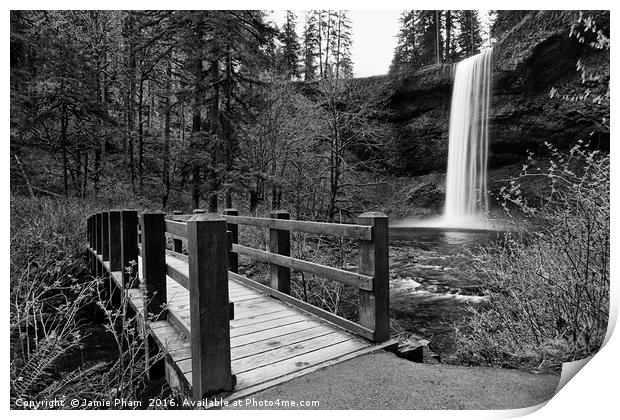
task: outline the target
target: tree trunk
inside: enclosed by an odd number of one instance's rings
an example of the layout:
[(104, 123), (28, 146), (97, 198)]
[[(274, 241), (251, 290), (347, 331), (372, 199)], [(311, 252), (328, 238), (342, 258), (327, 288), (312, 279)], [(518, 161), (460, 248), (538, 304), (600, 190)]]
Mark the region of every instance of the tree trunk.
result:
[(35, 198), (35, 196), (33, 188), (26, 174), (22, 164), (16, 153), (14, 156), (15, 159), (26, 184), (26, 186), (28, 190), (30, 198)]
[[(213, 138), (218, 135), (218, 130), (220, 114), (219, 99), (219, 61), (214, 59), (211, 63), (211, 79), (212, 89), (211, 106), (210, 133)], [(216, 169), (220, 160), (220, 155), (219, 151), (220, 147), (215, 144), (217, 144), (214, 140), (215, 147), (213, 147), (212, 160), (210, 167), (208, 171), (209, 177), (209, 212), (216, 213), (218, 209), (218, 192), (219, 184), (218, 175)]]
[(338, 19), (337, 40), (336, 60), (335, 65), (336, 66), (335, 73), (335, 78), (338, 79), (339, 77), (340, 59), (341, 37), (341, 28), (342, 20), (341, 11), (338, 11)]
[[(235, 134), (232, 125), (232, 53), (231, 45), (227, 45), (226, 64), (226, 87), (225, 91), (226, 97), (225, 107), (226, 117), (226, 122), (224, 134), (226, 139), (226, 167), (227, 177), (232, 172), (234, 164), (234, 156), (236, 149), (236, 143)], [(225, 202), (226, 208), (233, 208), (232, 197), (232, 190), (229, 186), (226, 191)], [(228, 29), (232, 32), (232, 27)]]
[(93, 170), (94, 174), (93, 185), (95, 195), (97, 195), (99, 191), (99, 187), (100, 167), (100, 155), (101, 151), (99, 147), (96, 147), (95, 149), (94, 166)]
[(441, 44), (440, 40), (441, 36), (440, 33), (441, 29), (440, 18), (440, 11), (436, 10), (434, 12), (435, 34), (435, 61), (438, 66), (441, 62)]
[(326, 45), (325, 62), (324, 60), (325, 66), (325, 71), (329, 73), (329, 52), (330, 46), (331, 24), (331, 10), (327, 10), (327, 24), (326, 41)]
[(130, 180), (132, 187), (132, 191), (135, 192), (135, 176), (134, 153), (134, 141), (133, 137), (134, 133), (134, 112), (135, 84), (136, 61), (133, 34), (134, 29), (133, 24), (133, 17), (132, 12), (128, 12), (129, 14), (125, 30), (125, 41), (127, 45), (127, 54), (128, 56), (127, 71), (125, 79), (125, 104), (126, 120), (127, 124), (125, 132), (125, 151), (127, 158), (126, 162), (130, 175)]
[(171, 90), (171, 76), (172, 70), (170, 61), (168, 60), (166, 72), (164, 108), (164, 144), (163, 157), (162, 180), (164, 188), (164, 192), (162, 198), (162, 207), (165, 208), (169, 199), (170, 189), (170, 132), (171, 106), (170, 102)]
[[(193, 100), (192, 123), (192, 133), (190, 143), (190, 152), (196, 153), (198, 149), (198, 139), (201, 128), (201, 112), (203, 67), (201, 58), (196, 58), (194, 65), (194, 85)], [(201, 174), (200, 167), (197, 161), (193, 159), (192, 164), (192, 196), (194, 208), (200, 208), (201, 178)], [(202, 31), (198, 30), (196, 35), (197, 37), (197, 45), (200, 45), (202, 37)]]
[(88, 184), (88, 159), (89, 155), (87, 150), (84, 154), (83, 178), (82, 180), (83, 184), (82, 185), (82, 190), (81, 197), (83, 200), (86, 196), (86, 195)]
[(318, 16), (318, 22), (317, 26), (318, 36), (318, 43), (319, 63), (319, 74), (320, 78), (323, 78), (323, 73), (322, 52), (322, 13), (320, 9), (318, 12), (317, 10)]
[(61, 105), (61, 146), (63, 166), (63, 192), (66, 198), (68, 196), (68, 167), (67, 144), (67, 136), (68, 118), (66, 110), (66, 104)]
[(467, 14), (469, 18), (470, 41), (470, 55), (474, 55), (474, 33), (473, 16), (473, 12), (471, 11), (466, 11)]
[(447, 9), (446, 14), (446, 21), (445, 25), (446, 29), (445, 52), (444, 54), (445, 56), (445, 60), (448, 61), (452, 59), (451, 52), (452, 48), (451, 47), (451, 26), (452, 28), (451, 11)]
[(142, 193), (144, 186), (144, 181), (143, 177), (144, 173), (144, 152), (143, 113), (144, 80), (141, 75), (139, 83), (138, 100), (138, 172), (139, 188)]
[(255, 211), (257, 207), (259, 200), (258, 195), (256, 191), (251, 189), (250, 192), (250, 197), (249, 210), (252, 215)]

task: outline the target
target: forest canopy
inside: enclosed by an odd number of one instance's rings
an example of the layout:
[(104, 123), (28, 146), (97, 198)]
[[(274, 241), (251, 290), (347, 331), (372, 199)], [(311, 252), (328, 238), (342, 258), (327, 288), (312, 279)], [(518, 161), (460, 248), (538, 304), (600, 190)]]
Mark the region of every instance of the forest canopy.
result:
[[(252, 209), (265, 200), (278, 207), (283, 199), (296, 201), (297, 214), (312, 213), (315, 217), (331, 219), (346, 207), (348, 187), (357, 183), (350, 176), (354, 170), (372, 165), (369, 152), (383, 134), (371, 117), (374, 101), (381, 101), (383, 86), (352, 82), (351, 22), (347, 11), (315, 10), (304, 12), (303, 36), (298, 36), (298, 15), (288, 10), (282, 28), (272, 23), (264, 11), (11, 11), (11, 146), (12, 188), (21, 193), (86, 197), (102, 194), (131, 195), (160, 202), (162, 207), (207, 207), (212, 211), (233, 204), (233, 196), (248, 197)], [(313, 82), (309, 94), (290, 82), (301, 79)]]

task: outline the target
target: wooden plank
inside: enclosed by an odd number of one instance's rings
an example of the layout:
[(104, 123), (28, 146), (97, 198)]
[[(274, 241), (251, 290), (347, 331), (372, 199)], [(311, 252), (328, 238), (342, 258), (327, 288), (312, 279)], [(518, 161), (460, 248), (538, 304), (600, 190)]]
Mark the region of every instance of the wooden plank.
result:
[[(179, 253), (173, 250), (166, 249), (166, 254), (167, 258), (169, 256), (180, 260), (186, 262), (184, 263), (188, 263), (189, 258), (187, 255)], [(177, 239), (173, 240), (176, 241), (176, 240)]]
[(165, 229), (166, 233), (168, 233), (180, 238), (187, 238), (187, 224), (183, 222), (176, 221), (170, 220), (165, 220)]
[[(276, 300), (264, 295), (251, 296), (241, 301), (233, 301), (235, 304), (237, 316), (244, 316), (245, 314), (262, 312), (274, 308), (281, 309), (286, 306)], [(189, 313), (189, 292), (180, 292), (176, 290), (172, 290), (174, 294), (169, 298), (169, 307), (175, 308), (178, 312), (183, 311)]]
[(228, 275), (226, 222), (222, 217), (206, 214), (195, 214), (187, 223), (188, 254), (189, 258), (190, 323), (192, 350), (192, 370), (193, 396), (195, 400), (201, 400), (208, 393), (233, 390), (233, 379), (231, 371), (230, 346), (231, 334), (229, 325), (230, 311), (228, 300)]
[[(292, 345), (279, 347), (266, 352), (249, 356), (244, 358), (240, 358), (232, 361), (232, 369), (235, 375), (265, 366), (274, 364), (278, 362), (328, 347), (349, 340), (349, 338), (336, 332), (308, 339)], [(181, 371), (184, 373), (191, 371), (191, 364), (189, 359), (178, 363)]]
[[(233, 252), (229, 252), (228, 259), (229, 271), (237, 273), (238, 271), (238, 255)], [(230, 223), (227, 223), (227, 229), (230, 233), (230, 239), (233, 245), (238, 243), (238, 225)], [(238, 215), (237, 209), (229, 208), (223, 211), (224, 216), (234, 216)]]
[[(301, 322), (308, 321), (307, 315), (298, 313), (291, 315), (284, 315), (277, 319), (267, 320), (253, 324), (236, 328), (230, 328), (229, 332), (231, 339), (235, 337), (241, 336), (253, 333), (297, 323)], [(187, 325), (191, 325), (191, 316), (188, 317), (186, 314), (175, 313), (181, 322)]]
[(121, 270), (121, 215), (120, 211), (114, 210), (108, 213), (109, 245), (109, 250), (110, 266), (112, 271), (117, 271)]
[(101, 221), (102, 221), (101, 229), (102, 229), (101, 236), (102, 234), (102, 248), (100, 251), (103, 257), (104, 262), (109, 260), (109, 219), (108, 212), (103, 212)]
[(166, 215), (166, 220), (182, 222), (186, 222), (188, 220), (194, 215), (192, 214), (175, 214), (171, 215)]
[(167, 298), (166, 275), (165, 242), (164, 213), (144, 213), (140, 215), (140, 223), (142, 231), (142, 275), (144, 280), (146, 293), (146, 308), (149, 319), (162, 320), (167, 316), (166, 312)]
[(309, 320), (307, 314), (298, 313), (294, 314), (284, 314), (280, 317), (275, 319), (265, 320), (261, 322), (249, 325), (231, 328), (230, 333), (231, 337), (235, 337), (279, 327)]
[(238, 303), (249, 300), (252, 300), (260, 297), (260, 295), (253, 294), (247, 293), (249, 294), (240, 295), (231, 299), (233, 302)]
[(191, 336), (191, 332), (189, 323), (176, 311), (169, 307), (168, 310), (168, 320), (181, 332), (188, 337)]
[(241, 216), (233, 216), (225, 215), (227, 223), (260, 227), (291, 231), (297, 231), (324, 235), (339, 236), (359, 240), (372, 240), (372, 226), (368, 226), (349, 224), (325, 223), (294, 220), (282, 220)]
[(330, 366), (367, 354), (379, 351), (392, 345), (396, 342), (394, 341), (390, 341), (377, 345), (365, 347), (359, 350), (344, 354), (329, 360), (304, 368), (283, 376), (254, 385), (251, 385), (244, 388), (237, 387), (235, 392), (226, 397), (224, 400), (229, 402), (240, 399), (277, 385)]
[(238, 317), (230, 322), (231, 328), (237, 328), (245, 326), (262, 322), (266, 320), (276, 319), (281, 317), (285, 315), (292, 315), (300, 313), (291, 308), (281, 308), (281, 309), (266, 313), (261, 312), (249, 313), (242, 318)]
[(189, 290), (189, 277), (185, 273), (181, 272), (178, 268), (168, 263), (166, 265), (166, 274), (184, 288)]
[(275, 254), (268, 252), (240, 245), (233, 244), (233, 251), (262, 261), (287, 267), (296, 270), (310, 273), (325, 277), (356, 288), (371, 291), (373, 287), (373, 278), (370, 276), (338, 269), (294, 258)]
[(121, 270), (123, 273), (123, 284), (125, 288), (135, 288), (139, 287), (138, 272), (140, 269), (139, 258), (137, 246), (137, 224), (138, 220), (137, 211), (131, 210), (121, 210)]
[(371, 290), (365, 289), (359, 291), (360, 306), (359, 311), (359, 323), (374, 331), (372, 341), (379, 342), (388, 340), (390, 336), (389, 305), (389, 258), (388, 217), (380, 212), (368, 212), (358, 216), (361, 223), (372, 225), (374, 230), (374, 236), (372, 241), (359, 240), (359, 268), (360, 272), (374, 277), (374, 286)]
[(261, 331), (259, 331), (231, 338), (231, 348), (239, 347), (240, 346), (265, 340), (267, 339), (284, 335), (314, 327), (317, 325), (316, 321), (305, 320), (301, 322), (282, 326)]
[(250, 295), (257, 296), (261, 296), (263, 295), (256, 291), (249, 288), (245, 288), (247, 289), (240, 289), (232, 291), (229, 291), (229, 299), (231, 299), (237, 297), (245, 296)]
[[(231, 338), (231, 359), (237, 359), (279, 347), (289, 344), (293, 344), (311, 337), (328, 334), (337, 331), (332, 327), (315, 323), (306, 322), (302, 324), (293, 324), (275, 329), (267, 330), (257, 333)], [(191, 348), (179, 348), (174, 355), (175, 360), (182, 360), (191, 357)]]
[[(102, 248), (102, 227), (101, 229), (102, 221), (102, 213), (97, 213), (95, 216), (95, 244), (96, 256), (100, 255)], [(97, 257), (95, 260), (95, 276), (101, 277), (103, 269)]]
[(113, 280), (118, 288), (122, 290), (123, 289), (122, 284), (122, 271), (118, 270), (119, 271), (113, 271), (110, 273)]
[[(290, 231), (271, 228), (269, 230), (269, 248), (271, 253), (281, 255), (286, 257), (290, 257)], [(270, 284), (272, 288), (286, 294), (290, 294), (290, 268), (275, 264), (270, 263)], [(290, 215), (288, 211), (278, 210), (270, 212), (270, 217), (273, 219), (284, 220), (290, 220)]]
[(263, 285), (248, 278), (229, 271), (229, 277), (233, 279), (256, 289), (268, 295), (276, 298), (282, 301), (292, 305), (304, 311), (319, 317), (323, 320), (330, 322), (353, 333), (368, 339), (372, 340), (374, 336), (374, 331), (356, 323), (314, 306), (293, 297), (274, 290), (267, 286)]
[(259, 368), (246, 371), (237, 375), (237, 389), (241, 389), (289, 374), (297, 371), (304, 367), (308, 367), (337, 357), (352, 352), (368, 347), (368, 344), (355, 340), (348, 340), (304, 354), (290, 358), (265, 366)]
[(233, 321), (236, 322), (241, 322), (245, 320), (251, 320), (257, 317), (271, 314), (284, 311), (295, 311), (291, 308), (284, 308), (280, 306), (271, 305), (259, 311), (251, 310), (247, 310), (241, 311), (236, 308), (235, 313), (236, 316), (234, 320), (231, 321), (231, 326)]
[(335, 328), (324, 325), (317, 325), (315, 326), (301, 331), (297, 331), (290, 334), (271, 338), (232, 349), (231, 356), (233, 361), (239, 359), (250, 356), (255, 355), (281, 347), (293, 345), (313, 338), (336, 332)]
[(232, 362), (232, 368), (236, 375), (255, 369), (275, 364), (281, 361), (296, 357), (350, 340), (350, 338), (346, 335), (338, 332), (334, 332), (329, 334), (307, 339), (298, 343), (285, 346), (269, 351), (239, 359)]

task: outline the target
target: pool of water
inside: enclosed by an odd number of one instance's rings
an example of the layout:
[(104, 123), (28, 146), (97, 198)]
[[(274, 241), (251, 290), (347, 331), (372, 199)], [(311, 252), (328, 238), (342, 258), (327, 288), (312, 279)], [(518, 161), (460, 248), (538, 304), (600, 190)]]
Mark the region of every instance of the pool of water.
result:
[(401, 328), (420, 337), (431, 341), (430, 348), (440, 354), (443, 360), (449, 360), (454, 350), (452, 323), (468, 315), (467, 308), (484, 305), (487, 301), (475, 279), (466, 273), (466, 268), (470, 259), (469, 251), (474, 251), (477, 246), (488, 244), (503, 238), (503, 233), (495, 231), (468, 229), (414, 227), (390, 227), (390, 295), (391, 317), (396, 320)]

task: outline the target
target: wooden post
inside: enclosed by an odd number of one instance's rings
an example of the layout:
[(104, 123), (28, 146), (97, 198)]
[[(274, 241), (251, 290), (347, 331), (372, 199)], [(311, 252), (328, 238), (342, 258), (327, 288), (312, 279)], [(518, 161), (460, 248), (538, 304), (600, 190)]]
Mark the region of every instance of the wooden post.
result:
[[(174, 238), (173, 239), (173, 251), (177, 253), (182, 254), (183, 248), (183, 244), (182, 239)], [(172, 215), (179, 215), (184, 214), (180, 211), (173, 211)]]
[(139, 287), (138, 270), (137, 225), (138, 222), (137, 211), (133, 210), (121, 210), (121, 269), (123, 276), (123, 288), (135, 288)]
[(89, 250), (88, 253), (88, 265), (91, 272), (91, 274), (94, 270), (94, 261), (92, 252), (90, 250), (94, 248), (93, 239), (93, 232), (92, 228), (93, 224), (93, 217), (92, 215), (87, 218), (87, 237)]
[(91, 248), (92, 248), (92, 244), (91, 231), (91, 217), (90, 215), (87, 219), (87, 235), (88, 247)]
[[(286, 256), (290, 256), (290, 232), (286, 230), (269, 229), (270, 248), (270, 252)], [(270, 264), (271, 279), (270, 286), (274, 289), (287, 294), (290, 294), (290, 268), (279, 266), (275, 264)], [(270, 213), (270, 218), (289, 220), (290, 218), (290, 212), (283, 210), (275, 210)]]
[(90, 247), (96, 254), (91, 253), (91, 273), (95, 276), (97, 272), (97, 268), (96, 247), (97, 236), (96, 233), (96, 214), (92, 214), (91, 217), (90, 236), (91, 234), (91, 243)]
[(102, 214), (98, 212), (95, 216), (95, 250), (97, 251), (97, 255), (101, 253), (101, 220)]
[(359, 225), (369, 225), (373, 226), (371, 241), (359, 240), (359, 272), (366, 275), (373, 276), (373, 291), (359, 290), (360, 305), (359, 318), (360, 324), (374, 330), (374, 342), (382, 342), (388, 340), (390, 335), (389, 310), (389, 259), (388, 236), (388, 218), (383, 212), (366, 212), (359, 216)]
[[(174, 252), (181, 253), (182, 253), (183, 247), (183, 243), (182, 239), (173, 238), (173, 248)], [(176, 210), (171, 214), (176, 215), (181, 215), (184, 213), (181, 211)]]
[(101, 252), (103, 261), (109, 261), (109, 217), (108, 212), (102, 212), (102, 223), (101, 227), (102, 231), (102, 248)]
[(142, 253), (142, 274), (145, 285), (145, 306), (147, 314), (149, 320), (154, 321), (163, 320), (167, 318), (167, 312), (165, 308), (167, 301), (165, 248), (166, 244), (165, 233), (165, 215), (162, 213), (142, 213), (140, 217), (140, 222), (142, 234), (141, 239)]
[(228, 296), (227, 235), (225, 219), (216, 214), (196, 214), (187, 221), (188, 241), (190, 313), (192, 357), (192, 383), (194, 399), (199, 400), (212, 393), (232, 390), (234, 383), (231, 372), (229, 308)]
[(99, 261), (99, 257), (98, 257), (101, 253), (102, 247), (102, 231), (101, 227), (102, 223), (102, 213), (97, 213), (95, 217), (95, 236), (96, 234), (95, 243), (95, 247), (97, 255), (95, 263), (95, 273), (97, 277), (102, 276), (102, 269), (103, 269), (102, 265)]
[(112, 272), (121, 270), (121, 212), (118, 210), (113, 210), (108, 213), (108, 228), (109, 232), (108, 236), (109, 240), (109, 249), (110, 271)]
[[(238, 257), (237, 253), (230, 251), (228, 255), (228, 270), (238, 274)], [(231, 244), (238, 244), (238, 224), (227, 223), (226, 226), (227, 231), (231, 232)], [(223, 211), (224, 215), (237, 216), (238, 214), (237, 209), (232, 208), (228, 208)]]

